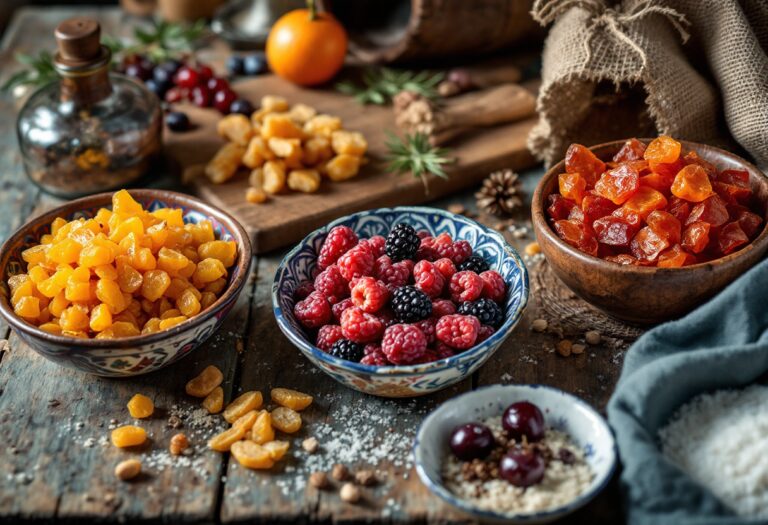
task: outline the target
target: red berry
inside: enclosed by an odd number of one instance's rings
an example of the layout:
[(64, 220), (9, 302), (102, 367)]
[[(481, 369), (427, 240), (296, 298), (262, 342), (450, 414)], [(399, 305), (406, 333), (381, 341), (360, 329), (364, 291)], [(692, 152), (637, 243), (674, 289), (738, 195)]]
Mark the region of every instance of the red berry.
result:
[(354, 306), (345, 310), (341, 316), (341, 322), (342, 332), (345, 338), (357, 343), (365, 343), (374, 341), (380, 337), (384, 326), (381, 320), (377, 317), (364, 311), (358, 307)]
[(442, 317), (437, 321), (436, 330), (436, 335), (437, 339), (453, 348), (462, 350), (470, 348), (476, 343), (480, 327), (480, 322), (473, 316), (468, 316), (455, 314)]
[(294, 307), (294, 314), (297, 319), (304, 326), (308, 328), (318, 328), (328, 322), (331, 317), (331, 306), (322, 294), (317, 292), (313, 292), (305, 299), (297, 303)]
[(212, 68), (204, 64), (198, 64), (197, 71), (201, 82), (206, 82), (214, 76), (214, 72), (213, 72)]
[(385, 308), (376, 313), (376, 315), (382, 322), (385, 328), (397, 322), (393, 311), (389, 307), (385, 307)]
[(429, 232), (425, 230), (419, 230), (416, 232), (419, 239), (423, 239), (430, 236)]
[(216, 91), (213, 98), (213, 105), (220, 113), (224, 114), (228, 114), (230, 110), (231, 104), (238, 98), (235, 92), (229, 89), (224, 90)]
[(476, 344), (481, 342), (489, 338), (495, 332), (494, 328), (488, 325), (481, 325), (478, 335), (477, 339)]
[(425, 235), (427, 236), (421, 237), (420, 247), (418, 248), (415, 256), (416, 260), (427, 260), (432, 261), (437, 259), (437, 253), (434, 249), (434, 245), (435, 239), (429, 235)]
[(363, 277), (358, 279), (351, 291), (351, 298), (353, 303), (364, 311), (370, 313), (374, 313), (379, 311), (386, 305), (389, 295), (389, 293), (384, 283), (372, 277)]
[(451, 347), (440, 341), (435, 344), (434, 350), (437, 360), (441, 359), (445, 359), (451, 357), (455, 355), (454, 351)]
[(385, 253), (385, 247), (386, 239), (382, 236), (378, 235), (372, 237), (368, 239), (369, 246), (375, 258), (382, 257)]
[(449, 285), (449, 289), (452, 300), (457, 303), (477, 300), (481, 295), (484, 286), (484, 282), (477, 273), (466, 270), (456, 273), (451, 279)]
[(178, 86), (188, 88), (190, 89), (198, 85), (200, 76), (199, 73), (189, 66), (182, 66), (176, 73), (174, 77), (174, 83)]
[(167, 91), (164, 97), (165, 102), (170, 103), (177, 103), (183, 101), (189, 97), (189, 89), (185, 88), (174, 86)]
[(432, 302), (432, 318), (438, 319), (443, 316), (455, 314), (457, 310), (457, 306), (451, 301), (446, 299), (437, 299)]
[(416, 362), (427, 352), (427, 341), (423, 332), (417, 327), (413, 325), (401, 324), (396, 324), (386, 328), (382, 341), (382, 350), (388, 360), (394, 364), (407, 364)]
[(408, 283), (410, 276), (410, 268), (406, 261), (402, 261), (397, 263), (392, 263), (390, 256), (382, 255), (375, 261), (374, 268), (374, 275), (386, 285), (390, 291), (405, 285)]
[(294, 294), (294, 299), (299, 300), (305, 299), (307, 297), (314, 291), (314, 284), (310, 281), (304, 281), (295, 289)]
[(338, 321), (340, 321), (343, 311), (355, 305), (352, 302), (351, 298), (347, 298), (333, 305), (332, 306), (332, 313), (334, 318)]
[(391, 365), (379, 345), (367, 344), (364, 350), (365, 355), (360, 362), (362, 364), (377, 366), (384, 366)]
[(373, 274), (374, 260), (372, 253), (365, 248), (354, 247), (348, 251), (337, 260), (337, 264), (342, 275), (349, 281), (356, 277), (361, 277)]
[(426, 260), (420, 260), (414, 267), (413, 274), (416, 288), (421, 290), (430, 297), (438, 297), (442, 292), (445, 281), (444, 277), (434, 264)]
[(347, 281), (341, 274), (337, 265), (331, 265), (320, 273), (315, 279), (314, 284), (315, 291), (322, 293), (331, 305), (335, 304), (349, 296), (349, 285)]
[(432, 344), (436, 339), (436, 319), (432, 318), (428, 318), (417, 322), (412, 324), (420, 329), (424, 334), (428, 344)]
[(358, 237), (351, 228), (344, 226), (336, 226), (330, 230), (321, 248), (318, 258), (318, 266), (321, 270), (336, 262), (338, 258), (358, 243)]
[(315, 345), (324, 352), (328, 352), (335, 342), (343, 338), (342, 330), (339, 325), (324, 325), (319, 329)]
[(472, 249), (468, 242), (464, 240), (454, 241), (452, 239), (446, 232), (438, 236), (434, 241), (432, 247), (437, 254), (437, 258), (448, 258), (455, 264), (459, 264), (469, 257), (472, 253)]
[(446, 280), (448, 280), (455, 274), (457, 270), (455, 265), (450, 259), (446, 258), (441, 258), (434, 262), (435, 267), (437, 268)]
[(217, 77), (212, 77), (207, 80), (206, 85), (211, 92), (217, 92), (222, 90), (226, 90), (230, 89), (229, 84), (226, 79), (221, 78)]
[(505, 299), (506, 293), (506, 285), (501, 275), (497, 272), (493, 270), (481, 272), (480, 277), (483, 281), (483, 285), (482, 296), (497, 302), (501, 302)]
[(211, 93), (206, 86), (199, 85), (193, 87), (190, 92), (190, 94), (193, 104), (199, 107), (203, 108), (211, 106)]

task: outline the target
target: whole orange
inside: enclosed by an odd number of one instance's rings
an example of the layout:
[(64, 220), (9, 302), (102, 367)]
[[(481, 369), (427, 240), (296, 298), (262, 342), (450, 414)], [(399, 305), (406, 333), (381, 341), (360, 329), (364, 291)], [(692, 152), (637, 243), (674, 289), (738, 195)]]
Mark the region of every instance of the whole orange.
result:
[(266, 47), (266, 54), (269, 65), (274, 73), (292, 82), (302, 85), (314, 85), (323, 83), (331, 79), (342, 68), (347, 48), (347, 36), (343, 26), (330, 14), (325, 12), (313, 14), (311, 9), (298, 9), (285, 14), (275, 22), (268, 36)]

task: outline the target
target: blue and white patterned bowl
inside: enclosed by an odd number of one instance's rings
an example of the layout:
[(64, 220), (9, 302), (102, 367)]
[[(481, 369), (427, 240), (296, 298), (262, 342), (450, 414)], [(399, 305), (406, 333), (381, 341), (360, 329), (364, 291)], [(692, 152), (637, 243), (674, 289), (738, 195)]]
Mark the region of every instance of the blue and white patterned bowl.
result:
[[(280, 328), (311, 362), (344, 385), (362, 392), (384, 397), (409, 397), (423, 395), (442, 389), (467, 377), (480, 367), (500, 346), (517, 324), (528, 301), (529, 287), (527, 270), (517, 252), (496, 232), (485, 227), (470, 219), (438, 209), (423, 207), (399, 207), (369, 210), (341, 218), (311, 233), (286, 255), (276, 273), (272, 293), (273, 309)], [(449, 358), (425, 364), (405, 366), (377, 366), (360, 364), (336, 358), (314, 346), (293, 314), (294, 292), (298, 285), (307, 280), (312, 280), (312, 274), (320, 248), (329, 230), (338, 225), (348, 226), (362, 238), (378, 235), (386, 236), (392, 227), (399, 223), (407, 223), (434, 236), (447, 232), (454, 240), (467, 240), (475, 252), (484, 257), (491, 267), (501, 274), (509, 289), (505, 306), (505, 322), (490, 338), (464, 352)]]
[[(563, 391), (545, 385), (491, 385), (456, 397), (444, 403), (432, 412), (423, 422), (415, 439), (413, 451), (416, 468), (423, 483), (435, 494), (448, 503), (484, 522), (531, 524), (543, 524), (559, 519), (585, 505), (604, 489), (611, 479), (616, 466), (617, 456), (615, 441), (606, 421), (590, 406), (582, 400)], [(448, 440), (452, 430), (459, 425), (501, 415), (510, 404), (520, 401), (528, 401), (538, 406), (544, 414), (546, 425), (569, 434), (575, 444), (584, 450), (586, 460), (594, 474), (591, 484), (583, 494), (565, 505), (540, 512), (519, 514), (496, 512), (480, 509), (471, 503), (452, 494), (442, 483), (441, 470), (444, 461), (449, 452)]]
[(153, 210), (164, 207), (182, 208), (184, 222), (194, 223), (207, 219), (212, 222), (217, 238), (237, 242), (238, 254), (235, 264), (229, 271), (227, 288), (214, 304), (196, 316), (169, 329), (157, 333), (116, 339), (82, 339), (51, 334), (37, 328), (15, 315), (9, 301), (8, 276), (23, 272), (26, 267), (21, 258), (22, 251), (38, 242), (42, 235), (50, 232), (50, 224), (58, 216), (68, 220), (93, 217), (100, 208), (111, 208), (112, 193), (104, 193), (77, 199), (34, 218), (20, 228), (5, 242), (0, 250), (0, 313), (26, 343), (39, 354), (61, 365), (105, 377), (120, 377), (137, 375), (155, 371), (172, 363), (187, 355), (217, 330), (244, 287), (251, 262), (252, 252), (249, 238), (242, 226), (228, 214), (193, 197), (179, 193), (161, 190), (135, 189), (129, 193), (147, 209)]

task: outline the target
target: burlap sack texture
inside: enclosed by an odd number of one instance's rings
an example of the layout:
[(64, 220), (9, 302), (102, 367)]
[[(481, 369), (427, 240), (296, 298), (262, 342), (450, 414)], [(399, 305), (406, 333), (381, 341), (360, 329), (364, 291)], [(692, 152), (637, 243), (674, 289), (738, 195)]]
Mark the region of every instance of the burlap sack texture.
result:
[[(603, 0), (536, 0), (531, 14), (543, 25), (554, 24), (547, 39), (543, 55), (542, 84), (538, 101), (539, 121), (529, 137), (529, 149), (549, 165), (561, 159), (569, 144), (576, 141), (587, 145), (634, 136), (651, 136), (661, 133), (688, 140), (729, 147), (730, 135), (765, 169), (768, 165), (768, 59), (765, 52), (768, 39), (768, 1), (759, 0), (628, 0), (612, 5)], [(717, 87), (698, 71), (709, 69)]]

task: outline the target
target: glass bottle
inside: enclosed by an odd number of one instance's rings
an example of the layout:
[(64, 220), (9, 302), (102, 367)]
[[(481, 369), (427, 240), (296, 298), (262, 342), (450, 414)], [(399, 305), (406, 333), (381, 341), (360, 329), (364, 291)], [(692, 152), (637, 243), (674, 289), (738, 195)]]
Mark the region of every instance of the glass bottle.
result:
[(162, 112), (158, 98), (141, 84), (124, 76), (109, 72), (111, 51), (100, 43), (100, 26), (95, 20), (76, 18), (61, 22), (55, 32), (58, 49), (53, 63), (60, 79), (42, 87), (32, 94), (20, 111), (17, 123), (18, 138), (26, 172), (30, 179), (45, 191), (61, 197), (71, 198), (126, 186), (143, 175), (160, 155), (162, 130)]

